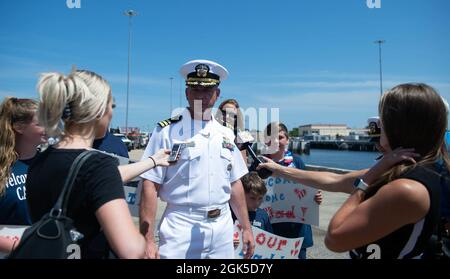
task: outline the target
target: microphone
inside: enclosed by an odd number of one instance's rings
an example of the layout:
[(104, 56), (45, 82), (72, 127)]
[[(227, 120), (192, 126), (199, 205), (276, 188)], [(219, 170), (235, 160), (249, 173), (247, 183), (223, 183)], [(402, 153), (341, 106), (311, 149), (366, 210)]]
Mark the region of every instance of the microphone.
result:
[(239, 150), (246, 150), (248, 145), (250, 147), (255, 140), (249, 131), (241, 131), (239, 130), (236, 135), (236, 139), (235, 142)]
[(250, 166), (249, 171), (256, 171), (261, 179), (266, 179), (270, 176), (272, 175), (272, 171), (269, 170), (265, 168), (262, 168), (258, 170), (256, 170), (257, 166), (262, 163), (264, 163), (267, 161), (261, 156), (257, 156), (253, 150), (252, 147), (254, 140), (253, 136), (247, 131), (238, 131), (236, 137), (236, 144), (240, 151), (241, 150), (247, 150), (248, 154), (252, 157), (253, 161), (252, 165)]

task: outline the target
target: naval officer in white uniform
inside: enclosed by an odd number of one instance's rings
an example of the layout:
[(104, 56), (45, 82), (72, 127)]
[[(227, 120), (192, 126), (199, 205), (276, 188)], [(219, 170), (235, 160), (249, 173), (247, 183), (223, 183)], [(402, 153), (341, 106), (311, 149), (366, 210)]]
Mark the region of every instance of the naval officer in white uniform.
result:
[[(234, 143), (234, 134), (232, 130), (219, 124), (211, 114), (211, 110), (220, 94), (219, 83), (227, 77), (228, 71), (222, 66), (209, 60), (193, 60), (180, 67), (180, 73), (186, 80), (186, 95), (189, 105), (180, 115), (160, 122), (153, 132), (143, 156), (144, 159), (162, 148), (171, 149), (176, 144), (183, 144), (177, 163), (167, 168), (155, 168), (143, 174), (140, 209), (140, 220), (141, 230), (148, 240), (147, 256), (151, 258), (234, 258), (233, 237), (233, 226), (229, 203), (243, 226), (243, 240), (245, 258), (251, 258), (254, 250), (254, 241), (247, 211), (244, 193), (240, 178), (248, 172), (246, 165), (239, 150)], [(161, 220), (159, 231), (159, 251), (155, 244), (153, 232), (157, 202), (157, 191), (161, 199), (167, 202), (167, 207)]]

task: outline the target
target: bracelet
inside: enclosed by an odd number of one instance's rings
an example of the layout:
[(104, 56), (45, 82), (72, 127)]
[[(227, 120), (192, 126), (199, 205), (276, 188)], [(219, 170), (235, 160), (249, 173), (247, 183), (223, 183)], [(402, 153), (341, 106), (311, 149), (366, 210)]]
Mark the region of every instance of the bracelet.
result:
[(154, 165), (155, 168), (157, 166), (156, 161), (152, 158), (154, 157), (150, 156), (148, 157), (153, 161)]

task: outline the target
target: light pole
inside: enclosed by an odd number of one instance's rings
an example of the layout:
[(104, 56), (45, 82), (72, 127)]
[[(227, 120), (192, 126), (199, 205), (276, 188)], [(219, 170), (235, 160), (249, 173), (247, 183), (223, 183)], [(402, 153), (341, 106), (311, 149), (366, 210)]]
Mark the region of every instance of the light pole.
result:
[(379, 45), (379, 62), (380, 80), (380, 96), (381, 96), (383, 92), (382, 77), (382, 56), (381, 45), (387, 41), (384, 40), (376, 40), (378, 41), (373, 42)]
[(173, 97), (172, 93), (173, 87), (173, 77), (170, 77), (170, 115), (172, 114), (173, 108)]
[(128, 118), (129, 100), (130, 80), (130, 73), (131, 43), (131, 37), (132, 21), (132, 17), (137, 15), (137, 13), (133, 10), (128, 10), (124, 12), (124, 15), (128, 16), (129, 20), (129, 24), (128, 49), (128, 62), (127, 83), (127, 88), (126, 109), (125, 130), (125, 134), (128, 135)]

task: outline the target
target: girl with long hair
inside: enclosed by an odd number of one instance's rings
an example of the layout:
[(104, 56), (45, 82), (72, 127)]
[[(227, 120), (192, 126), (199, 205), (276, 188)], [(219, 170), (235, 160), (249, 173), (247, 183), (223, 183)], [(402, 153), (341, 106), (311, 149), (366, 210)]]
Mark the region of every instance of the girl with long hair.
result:
[[(46, 136), (43, 128), (39, 126), (36, 113), (38, 105), (36, 101), (31, 99), (24, 99), (12, 97), (6, 97), (0, 106), (0, 210), (0, 224), (5, 225), (30, 225), (31, 221), (28, 212), (25, 181), (26, 182), (28, 168), (35, 157), (39, 145), (46, 142)], [(14, 245), (15, 240), (10, 238), (0, 238), (0, 251), (5, 252), (10, 252)]]

